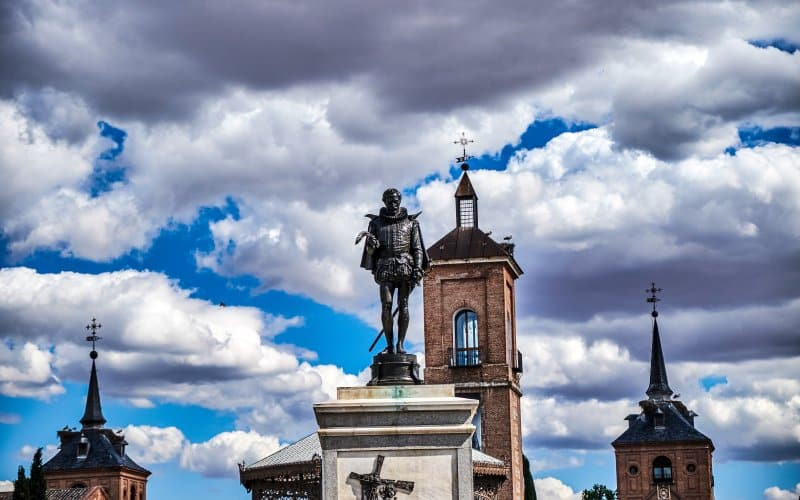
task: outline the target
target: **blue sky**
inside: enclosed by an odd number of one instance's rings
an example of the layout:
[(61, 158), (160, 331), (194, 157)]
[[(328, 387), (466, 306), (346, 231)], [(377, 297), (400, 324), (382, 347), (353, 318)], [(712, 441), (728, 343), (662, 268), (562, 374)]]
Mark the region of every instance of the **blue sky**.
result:
[[(0, 53), (0, 167), (7, 181), (0, 195), (0, 473), (0, 481), (13, 479), (18, 464), (28, 464), (34, 448), (56, 445), (56, 429), (79, 424), (90, 366), (83, 327), (94, 315), (103, 324), (98, 369), (107, 425), (125, 430), (133, 458), (154, 472), (148, 487), (151, 498), (167, 498), (179, 488), (201, 498), (247, 498), (237, 479), (236, 462), (252, 462), (316, 429), (310, 404), (332, 397), (337, 386), (363, 383), (378, 322), (377, 293), (352, 241), (388, 185), (401, 188), (408, 208), (421, 209), (424, 238), (429, 245), (452, 228), (459, 135), (473, 138), (470, 176), (478, 193), (481, 228), (499, 237), (512, 233), (524, 272), (517, 289), (519, 344), (524, 356), (522, 421), (525, 452), (532, 461), (540, 498), (568, 499), (597, 482), (615, 485), (612, 442), (646, 390), (651, 328), (644, 291), (652, 280), (664, 288), (660, 326), (671, 386), (698, 415), (697, 427), (714, 440), (717, 499), (796, 499), (800, 472), (800, 345), (796, 338), (800, 315), (800, 54), (795, 33), (800, 10), (792, 4), (662, 4), (658, 7), (541, 5), (427, 5), (409, 9), (302, 3), (294, 11), (246, 1), (237, 10), (193, 5), (190, 27), (180, 6), (63, 4), (21, 0), (0, 13), (7, 29)], [(422, 353), (421, 292), (413, 296), (410, 344)]]

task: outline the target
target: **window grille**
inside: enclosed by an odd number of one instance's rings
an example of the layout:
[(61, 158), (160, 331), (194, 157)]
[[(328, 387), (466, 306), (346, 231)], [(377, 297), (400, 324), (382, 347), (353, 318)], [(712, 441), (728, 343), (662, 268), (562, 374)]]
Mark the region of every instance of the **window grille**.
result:
[(474, 227), (474, 208), (472, 199), (460, 199), (459, 202), (459, 227)]

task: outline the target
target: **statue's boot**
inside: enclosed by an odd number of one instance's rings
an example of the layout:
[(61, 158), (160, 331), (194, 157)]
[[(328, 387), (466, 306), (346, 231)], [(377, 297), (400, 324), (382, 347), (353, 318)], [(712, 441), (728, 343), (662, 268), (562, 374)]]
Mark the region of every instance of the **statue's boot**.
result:
[[(391, 327), (391, 323), (390, 324), (390, 329), (384, 328), (384, 333), (387, 347), (379, 354), (383, 354), (381, 355), (395, 354), (394, 344), (393, 339), (394, 341), (394, 336)], [(391, 321), (391, 316), (389, 320)]]

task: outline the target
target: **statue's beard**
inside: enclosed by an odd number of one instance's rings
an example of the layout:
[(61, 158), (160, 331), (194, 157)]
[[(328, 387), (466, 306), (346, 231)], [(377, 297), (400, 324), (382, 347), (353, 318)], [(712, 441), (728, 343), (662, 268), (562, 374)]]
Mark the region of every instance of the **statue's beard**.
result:
[(386, 206), (386, 210), (390, 216), (397, 216), (400, 210), (400, 206), (398, 204), (396, 207), (388, 206)]

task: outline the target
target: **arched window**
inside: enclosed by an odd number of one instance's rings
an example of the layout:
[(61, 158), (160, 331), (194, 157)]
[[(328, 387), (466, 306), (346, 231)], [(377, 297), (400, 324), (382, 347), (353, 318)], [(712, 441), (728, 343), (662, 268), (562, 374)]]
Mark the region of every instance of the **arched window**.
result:
[(468, 309), (459, 311), (455, 316), (454, 321), (454, 342), (455, 348), (453, 358), (453, 366), (470, 366), (479, 365), (481, 361), (480, 358), (478, 344), (478, 335), (477, 316), (475, 312)]
[(653, 478), (655, 482), (672, 482), (673, 477), (672, 472), (672, 468), (670, 459), (664, 456), (658, 456), (653, 463)]

